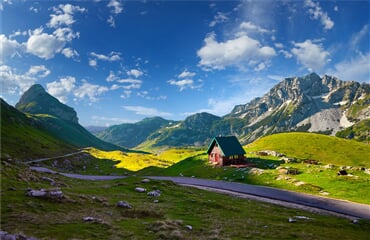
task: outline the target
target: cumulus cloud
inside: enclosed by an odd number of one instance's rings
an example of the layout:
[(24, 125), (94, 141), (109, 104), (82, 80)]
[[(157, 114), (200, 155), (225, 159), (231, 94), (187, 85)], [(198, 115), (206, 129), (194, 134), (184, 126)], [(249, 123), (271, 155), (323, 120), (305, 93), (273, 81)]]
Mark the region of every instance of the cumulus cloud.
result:
[(47, 76), (52, 72), (43, 65), (38, 65), (36, 66), (31, 66), (27, 73), (27, 75), (32, 76), (38, 77), (39, 78), (43, 78)]
[(86, 98), (91, 102), (96, 102), (100, 99), (98, 97), (105, 93), (105, 92), (109, 91), (109, 87), (108, 89), (107, 87), (94, 84), (92, 84), (84, 80), (82, 85), (75, 89), (74, 92), (74, 96), (78, 98), (79, 99), (86, 99)]
[(22, 45), (15, 40), (10, 39), (5, 36), (4, 34), (0, 34), (0, 63), (1, 63), (8, 57), (12, 57), (16, 56), (21, 49), (22, 47)]
[(194, 88), (194, 81), (191, 79), (182, 79), (177, 81), (172, 79), (168, 81), (169, 84), (174, 85), (178, 87), (179, 87), (180, 91), (183, 91), (184, 89), (191, 88), (189, 89)]
[(110, 0), (108, 4), (107, 3), (107, 7), (111, 9), (111, 15), (108, 17), (107, 22), (111, 27), (115, 27), (115, 20), (113, 15), (117, 15), (121, 13), (123, 10), (122, 3), (118, 0)]
[(235, 66), (247, 64), (253, 66), (271, 58), (276, 55), (275, 51), (272, 47), (266, 46), (262, 46), (259, 41), (249, 37), (244, 33), (239, 33), (237, 37), (233, 39), (228, 40), (224, 42), (219, 42), (214, 38), (216, 37), (214, 33), (212, 33), (204, 39), (204, 46), (196, 52), (200, 60), (199, 65), (208, 69), (215, 69), (220, 70), (230, 66)]
[(123, 106), (124, 109), (130, 111), (135, 112), (135, 114), (139, 115), (150, 116), (154, 116), (169, 117), (173, 115), (171, 113), (159, 111), (159, 110), (155, 108), (151, 108), (140, 106)]
[(77, 58), (79, 55), (77, 51), (69, 47), (68, 48), (64, 48), (62, 51), (62, 54), (67, 58), (77, 59)]
[(68, 96), (75, 88), (76, 79), (75, 78), (71, 76), (66, 76), (68, 77), (63, 77), (58, 80), (60, 81), (55, 81), (48, 83), (47, 84), (47, 91), (56, 98), (63, 103), (66, 103), (68, 99)]
[(68, 26), (72, 25), (75, 21), (73, 15), (74, 14), (78, 12), (84, 12), (88, 11), (84, 8), (77, 6), (76, 6), (69, 4), (61, 4), (56, 7), (53, 7), (54, 14), (50, 14), (51, 19), (50, 20), (47, 24), (48, 27), (57, 28), (64, 25)]
[(30, 36), (26, 44), (27, 53), (28, 52), (46, 60), (49, 59), (53, 58), (55, 54), (60, 52), (64, 47), (66, 42), (61, 40), (56, 37), (56, 36), (45, 33)]
[(122, 85), (122, 88), (129, 90), (132, 89), (137, 89), (141, 88), (142, 82), (142, 80), (136, 79), (126, 78), (128, 79), (120, 79), (116, 81), (122, 84), (128, 84), (126, 85)]
[(291, 51), (292, 53), (297, 59), (300, 63), (311, 71), (320, 71), (330, 60), (330, 53), (323, 48), (322, 45), (313, 43), (310, 39), (300, 43), (293, 43), (294, 47)]
[(354, 58), (347, 60), (342, 61), (334, 65), (334, 70), (331, 71), (333, 75), (343, 80), (350, 80), (362, 82), (369, 82), (370, 80), (370, 69), (369, 65), (370, 53), (366, 53), (368, 54), (360, 54), (358, 55)]
[(96, 52), (91, 52), (90, 54), (91, 58), (89, 60), (89, 65), (93, 67), (97, 66), (97, 60), (112, 62), (117, 61), (121, 59), (120, 54), (122, 53), (116, 52), (112, 52), (107, 55), (95, 53)]
[(309, 13), (311, 18), (316, 20), (320, 20), (320, 21), (323, 26), (325, 30), (329, 30), (333, 28), (334, 27), (334, 23), (328, 15), (327, 12), (324, 12), (321, 7), (318, 1), (316, 3), (311, 0), (305, 0), (304, 5), (307, 9), (308, 7), (308, 13)]
[(15, 93), (21, 94), (28, 89), (40, 79), (45, 77), (50, 74), (50, 70), (43, 65), (39, 66), (31, 66), (27, 72), (23, 73), (17, 73), (16, 69), (6, 65), (0, 65), (0, 84), (2, 87), (2, 92), (9, 94), (17, 94)]
[(132, 69), (126, 72), (127, 74), (127, 75), (136, 77), (137, 78), (143, 75), (144, 73), (141, 71), (136, 69)]
[(123, 8), (121, 2), (117, 0), (110, 0), (107, 6), (109, 7), (107, 8), (111, 8), (111, 12), (114, 14), (120, 14), (123, 10)]
[(197, 73), (187, 71), (186, 69), (185, 71), (184, 71), (177, 76), (180, 78), (190, 78), (195, 76), (196, 74)]
[(248, 32), (252, 32), (267, 33), (272, 32), (268, 30), (256, 25), (253, 23), (249, 21), (247, 22), (243, 22), (240, 24), (240, 28), (247, 31)]
[(213, 22), (212, 20), (210, 24), (208, 25), (211, 27), (213, 27), (220, 23), (222, 23), (228, 21), (229, 18), (228, 18), (226, 13), (218, 12), (217, 13), (214, 17)]

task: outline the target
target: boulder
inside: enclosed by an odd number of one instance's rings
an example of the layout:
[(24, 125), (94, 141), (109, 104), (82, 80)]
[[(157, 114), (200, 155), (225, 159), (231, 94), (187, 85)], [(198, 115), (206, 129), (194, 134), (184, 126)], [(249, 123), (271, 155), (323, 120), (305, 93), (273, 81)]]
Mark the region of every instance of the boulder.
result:
[(128, 202), (124, 201), (121, 201), (117, 202), (117, 207), (127, 208), (131, 209), (132, 207)]
[(155, 190), (148, 192), (147, 195), (153, 197), (159, 197), (161, 195), (161, 191), (159, 190)]
[(146, 189), (141, 187), (136, 187), (135, 190), (137, 192), (142, 193), (146, 192)]
[(343, 175), (348, 175), (347, 171), (345, 170), (340, 170), (337, 174), (338, 176)]
[(32, 197), (46, 198), (53, 199), (62, 199), (64, 196), (62, 191), (58, 188), (49, 190), (45, 189), (35, 190), (31, 189), (27, 189), (27, 191), (26, 195)]
[(141, 183), (146, 183), (150, 182), (150, 179), (143, 179), (142, 178)]
[(85, 217), (83, 219), (84, 222), (95, 222), (99, 223), (103, 221), (101, 219), (89, 216)]

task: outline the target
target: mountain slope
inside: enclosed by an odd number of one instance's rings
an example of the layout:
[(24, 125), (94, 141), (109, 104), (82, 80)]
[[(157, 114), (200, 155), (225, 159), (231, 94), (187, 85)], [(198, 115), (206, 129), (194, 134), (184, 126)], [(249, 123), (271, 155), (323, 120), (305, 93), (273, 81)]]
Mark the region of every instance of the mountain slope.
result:
[(52, 96), (46, 92), (42, 86), (37, 83), (29, 88), (22, 96), (19, 101), (15, 106), (18, 110), (26, 113), (37, 114), (46, 114), (55, 116), (63, 120), (68, 121), (75, 123), (79, 123), (78, 122), (77, 114), (74, 109), (62, 103), (57, 99)]
[(97, 134), (98, 137), (105, 141), (110, 142), (123, 147), (131, 148), (136, 146), (141, 143), (147, 139), (149, 135), (157, 131), (161, 128), (169, 126), (176, 124), (176, 122), (164, 119), (160, 117), (154, 117), (152, 118), (146, 118), (136, 123), (126, 123), (109, 127), (105, 129)]
[(27, 160), (44, 157), (54, 156), (77, 151), (77, 148), (56, 138), (43, 129), (42, 125), (30, 116), (28, 116), (6, 103), (3, 99), (0, 98), (1, 102), (1, 158), (13, 158)]
[(245, 147), (248, 152), (264, 150), (272, 150), (277, 151), (291, 157), (302, 159), (314, 159), (326, 164), (330, 164), (350, 166), (359, 166), (370, 167), (370, 146), (366, 144), (336, 137), (319, 134), (309, 133), (278, 133), (280, 134), (275, 134), (261, 138), (250, 144)]
[(42, 129), (55, 137), (64, 141), (72, 145), (80, 148), (83, 147), (93, 147), (104, 150), (127, 150), (110, 143), (105, 142), (89, 132), (78, 123), (77, 115), (74, 109), (60, 102), (55, 98), (46, 92), (41, 85), (33, 85), (29, 90), (25, 92), (16, 106), (18, 110), (29, 114), (33, 117), (35, 121), (39, 123)]

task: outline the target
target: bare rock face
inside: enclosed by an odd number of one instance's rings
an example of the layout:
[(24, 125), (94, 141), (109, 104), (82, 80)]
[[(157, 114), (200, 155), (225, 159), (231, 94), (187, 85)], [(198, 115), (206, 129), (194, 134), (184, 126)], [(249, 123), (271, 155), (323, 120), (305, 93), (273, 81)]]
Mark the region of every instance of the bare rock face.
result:
[(26, 195), (32, 197), (42, 198), (53, 199), (59, 200), (64, 198), (64, 195), (60, 188), (57, 188), (53, 189), (43, 189), (37, 190), (31, 189), (27, 189), (27, 191)]

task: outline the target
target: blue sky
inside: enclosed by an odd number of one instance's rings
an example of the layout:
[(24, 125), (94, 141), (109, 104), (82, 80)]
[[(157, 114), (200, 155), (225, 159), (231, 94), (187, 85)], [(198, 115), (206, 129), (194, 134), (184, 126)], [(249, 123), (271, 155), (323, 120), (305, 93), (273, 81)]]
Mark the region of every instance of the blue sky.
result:
[(268, 1), (121, 1), (117, 0), (99, 1), (30, 1), (1, 0), (0, 5), (0, 67), (1, 97), (13, 105), (18, 101), (22, 93), (35, 83), (43, 85), (48, 92), (76, 110), (81, 124), (105, 126), (137, 121), (146, 117), (159, 116), (173, 120), (181, 120), (191, 114), (204, 111), (220, 116), (229, 113), (235, 105), (248, 103), (253, 98), (261, 96), (285, 77), (302, 76), (313, 71), (321, 75), (326, 74), (335, 76), (342, 80), (351, 80), (370, 83), (370, 39), (369, 35), (370, 1)]

